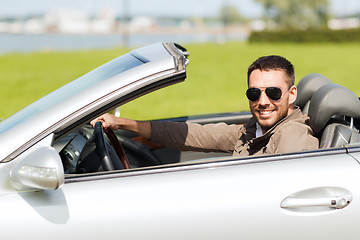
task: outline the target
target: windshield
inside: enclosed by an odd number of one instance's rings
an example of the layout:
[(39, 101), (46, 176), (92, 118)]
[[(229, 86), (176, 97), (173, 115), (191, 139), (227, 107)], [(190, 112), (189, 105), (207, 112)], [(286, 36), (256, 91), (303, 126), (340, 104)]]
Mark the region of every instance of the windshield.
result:
[(19, 124), (34, 116), (54, 107), (58, 103), (71, 97), (88, 88), (92, 87), (96, 85), (100, 82), (110, 78), (118, 74), (135, 67), (145, 63), (130, 54), (125, 54), (98, 68), (90, 72), (53, 92), (49, 94), (8, 118), (0, 123), (0, 134), (1, 134), (10, 129), (15, 127)]

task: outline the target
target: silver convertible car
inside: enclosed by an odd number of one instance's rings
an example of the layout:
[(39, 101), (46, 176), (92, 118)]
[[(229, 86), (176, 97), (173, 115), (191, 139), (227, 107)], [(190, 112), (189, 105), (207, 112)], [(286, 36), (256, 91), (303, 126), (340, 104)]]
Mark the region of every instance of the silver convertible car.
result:
[[(320, 74), (310, 74), (298, 83), (299, 95), (297, 103), (310, 117), (310, 124), (320, 141), (320, 150), (260, 156), (236, 157), (220, 153), (181, 152), (177, 150), (155, 145), (127, 131), (104, 132), (99, 123), (93, 129), (88, 123), (93, 119), (149, 92), (183, 81), (186, 77), (186, 69), (188, 62), (186, 49), (175, 43), (159, 43), (134, 50), (107, 63), (44, 97), (0, 123), (0, 239), (182, 239), (327, 239), (360, 239), (360, 231), (356, 230), (360, 222), (360, 103), (356, 95), (348, 89), (333, 83)], [(167, 120), (206, 123), (225, 122), (231, 124), (245, 124), (252, 115), (248, 112), (238, 112), (201, 116), (183, 117)]]

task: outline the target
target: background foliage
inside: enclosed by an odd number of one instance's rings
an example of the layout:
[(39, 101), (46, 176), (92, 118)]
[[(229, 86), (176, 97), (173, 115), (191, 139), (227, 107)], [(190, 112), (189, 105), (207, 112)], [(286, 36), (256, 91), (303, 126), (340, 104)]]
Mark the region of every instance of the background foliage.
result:
[(360, 42), (360, 29), (335, 30), (321, 29), (323, 30), (305, 30), (307, 31), (299, 30), (292, 30), (270, 31), (252, 32), (249, 37), (248, 42), (276, 42), (280, 43), (285, 42), (296, 42), (300, 43), (313, 42), (327, 42), (331, 43), (352, 42)]
[[(360, 45), (351, 43), (341, 44), (325, 43), (299, 44), (289, 43), (285, 44), (267, 43), (262, 44), (256, 43), (233, 42), (220, 45), (214, 43), (185, 45), (190, 52), (190, 63), (187, 69), (188, 78), (182, 83), (155, 92), (127, 104), (121, 107), (121, 116), (139, 119), (147, 119), (229, 111), (248, 110), (248, 103), (245, 96), (247, 67), (257, 58), (264, 55), (275, 54), (284, 56), (294, 63), (297, 82), (308, 73), (320, 73), (330, 78), (333, 82), (341, 84), (353, 90), (356, 94), (360, 96), (360, 85), (358, 81), (360, 70), (358, 66), (357, 57), (360, 53)], [(128, 51), (127, 49), (111, 49), (98, 51), (60, 52), (45, 52), (26, 54), (12, 54), (0, 56), (0, 82), (1, 86), (0, 91), (0, 117), (5, 118), (48, 93), (112, 59)]]
[(328, 0), (261, 0), (255, 0), (263, 5), (265, 10), (265, 19), (267, 22), (267, 27), (270, 29), (318, 29), (327, 28), (327, 22), (330, 17), (330, 5)]

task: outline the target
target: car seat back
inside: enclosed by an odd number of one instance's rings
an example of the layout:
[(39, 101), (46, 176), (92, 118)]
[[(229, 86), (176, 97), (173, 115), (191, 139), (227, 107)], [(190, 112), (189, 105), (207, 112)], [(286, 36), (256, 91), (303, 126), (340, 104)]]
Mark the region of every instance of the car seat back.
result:
[(331, 81), (326, 77), (320, 74), (316, 73), (312, 73), (307, 75), (301, 79), (297, 86), (298, 95), (296, 101), (295, 100), (295, 105), (299, 106), (302, 111), (304, 114), (308, 114), (310, 102), (312, 96), (314, 92), (315, 92), (321, 87), (326, 84), (331, 83)]
[(343, 146), (347, 144), (360, 141), (360, 135), (358, 130), (354, 125), (354, 119), (360, 119), (360, 102), (357, 96), (350, 90), (340, 85), (331, 83), (332, 84), (327, 84), (319, 88), (312, 96), (309, 108), (310, 125), (316, 135), (320, 141), (320, 148), (337, 147)]

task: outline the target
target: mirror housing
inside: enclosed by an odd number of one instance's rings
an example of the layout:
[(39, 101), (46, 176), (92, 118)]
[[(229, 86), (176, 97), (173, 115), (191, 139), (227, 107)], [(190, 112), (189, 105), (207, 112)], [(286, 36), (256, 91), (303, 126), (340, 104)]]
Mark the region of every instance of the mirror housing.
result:
[(16, 165), (11, 169), (10, 176), (10, 181), (13, 186), (18, 190), (32, 191), (45, 190), (54, 190), (60, 188), (64, 183), (64, 172), (62, 164), (61, 159), (58, 153), (54, 148), (50, 147), (40, 147), (18, 160)]

